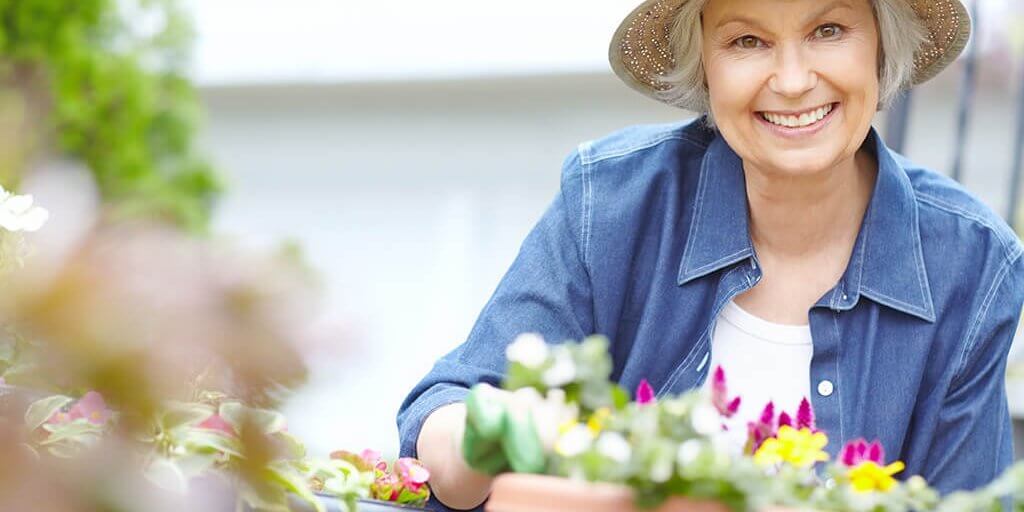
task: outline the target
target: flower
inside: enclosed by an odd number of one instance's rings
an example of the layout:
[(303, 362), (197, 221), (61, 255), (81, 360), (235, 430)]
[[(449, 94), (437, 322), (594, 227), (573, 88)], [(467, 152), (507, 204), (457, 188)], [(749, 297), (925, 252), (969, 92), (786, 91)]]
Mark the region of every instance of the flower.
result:
[(387, 462), (383, 460), (381, 452), (370, 449), (364, 449), (359, 456), (367, 465), (381, 471), (387, 471)]
[(49, 212), (41, 207), (33, 207), (33, 197), (29, 195), (14, 195), (0, 187), (0, 228), (12, 232), (33, 232), (39, 230), (49, 218)]
[(430, 474), (428, 470), (416, 459), (407, 457), (398, 459), (394, 464), (395, 470), (404, 486), (413, 492), (418, 492), (423, 485), (429, 480)]
[(811, 466), (816, 462), (828, 460), (828, 454), (822, 450), (828, 441), (824, 433), (814, 432), (810, 428), (795, 429), (789, 426), (782, 426), (775, 437), (767, 438), (761, 445), (754, 455), (755, 462), (762, 465), (769, 465), (781, 463), (786, 463), (799, 468)]
[(782, 426), (793, 426), (793, 422), (789, 414), (783, 411), (780, 414), (778, 418), (778, 425), (781, 429)]
[(715, 408), (705, 402), (694, 407), (691, 416), (691, 425), (696, 432), (701, 435), (708, 436), (721, 432), (722, 428), (721, 416)]
[(879, 464), (884, 464), (884, 448), (877, 440), (869, 444), (862, 438), (851, 441), (845, 445), (841, 453), (840, 459), (843, 465), (850, 467), (855, 466), (864, 461), (870, 461)]
[(606, 422), (611, 415), (611, 410), (607, 407), (601, 407), (592, 414), (587, 423), (587, 426), (595, 436), (601, 432)]
[(583, 424), (575, 423), (567, 428), (558, 439), (554, 446), (555, 452), (563, 457), (569, 458), (577, 456), (590, 449), (594, 436), (592, 430)]
[(732, 417), (738, 410), (742, 399), (738, 396), (730, 400), (728, 396), (726, 381), (724, 370), (721, 366), (717, 366), (713, 375), (712, 388), (712, 400), (721, 415), (727, 418)]
[(625, 464), (629, 462), (632, 454), (632, 449), (629, 443), (623, 435), (617, 432), (607, 432), (600, 435), (596, 443), (595, 448), (597, 452), (606, 457), (619, 464)]
[(101, 394), (91, 390), (75, 403), (67, 412), (59, 411), (54, 414), (47, 422), (53, 424), (61, 424), (71, 422), (80, 419), (84, 419), (90, 423), (97, 425), (105, 425), (112, 415), (111, 411), (107, 406)]
[(806, 397), (804, 397), (799, 406), (796, 421), (796, 428), (800, 429), (804, 428), (808, 428), (813, 431), (817, 431), (815, 424), (813, 409), (810, 403)]
[(656, 400), (654, 391), (647, 379), (642, 379), (636, 391), (636, 402), (640, 405), (646, 405), (655, 403)]
[(548, 347), (544, 339), (539, 334), (531, 333), (525, 333), (518, 336), (511, 344), (506, 347), (506, 356), (509, 362), (519, 363), (527, 368), (536, 369), (543, 365), (547, 360), (549, 353)]
[(891, 476), (906, 468), (903, 462), (897, 461), (885, 466), (885, 451), (881, 443), (877, 440), (870, 443), (861, 438), (851, 441), (845, 445), (841, 453), (840, 461), (844, 465), (851, 468), (848, 474), (852, 487), (858, 492), (887, 491), (894, 486), (896, 482)]
[(570, 383), (576, 376), (576, 369), (571, 354), (568, 350), (557, 350), (554, 359), (554, 364), (543, 373), (542, 378), (545, 385), (552, 388), (557, 388)]
[(865, 461), (850, 470), (848, 474), (852, 486), (857, 492), (888, 491), (896, 484), (896, 480), (891, 476), (904, 470), (905, 466), (903, 462), (899, 461), (894, 462), (886, 466), (882, 466), (872, 461)]
[(776, 436), (775, 424), (774, 403), (770, 401), (763, 410), (757, 422), (748, 422), (748, 438), (745, 453), (752, 454), (757, 452), (764, 440)]
[(695, 462), (700, 455), (703, 449), (702, 443), (695, 439), (690, 439), (680, 444), (677, 453), (677, 461), (680, 467), (685, 467)]
[(234, 428), (218, 414), (215, 413), (199, 424), (198, 427), (199, 428), (217, 431), (232, 437), (236, 435)]

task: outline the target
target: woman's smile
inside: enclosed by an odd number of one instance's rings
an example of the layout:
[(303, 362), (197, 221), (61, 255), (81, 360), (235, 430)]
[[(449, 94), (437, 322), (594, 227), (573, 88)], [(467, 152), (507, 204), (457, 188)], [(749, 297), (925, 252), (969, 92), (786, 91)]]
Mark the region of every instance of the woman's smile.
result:
[(818, 107), (801, 111), (759, 111), (754, 113), (754, 117), (771, 135), (792, 139), (808, 138), (817, 134), (830, 125), (832, 120), (840, 111), (841, 103), (835, 102)]

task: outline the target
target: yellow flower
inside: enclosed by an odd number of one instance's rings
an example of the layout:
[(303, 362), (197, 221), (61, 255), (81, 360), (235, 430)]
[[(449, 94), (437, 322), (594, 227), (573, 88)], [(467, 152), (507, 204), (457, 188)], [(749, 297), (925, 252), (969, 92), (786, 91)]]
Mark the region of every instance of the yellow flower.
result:
[(611, 410), (607, 407), (602, 407), (595, 411), (587, 423), (587, 426), (595, 436), (601, 432), (607, 419), (611, 416)]
[(891, 476), (904, 470), (905, 466), (903, 462), (897, 461), (883, 467), (872, 461), (865, 461), (852, 468), (848, 474), (852, 485), (855, 490), (860, 492), (883, 491), (887, 491), (895, 485), (897, 481)]
[(789, 426), (784, 426), (779, 429), (777, 436), (764, 441), (754, 456), (755, 462), (762, 465), (771, 465), (781, 463), (786, 463), (801, 468), (810, 466), (819, 461), (828, 461), (828, 454), (821, 450), (829, 442), (823, 432), (814, 432), (808, 428), (797, 430)]

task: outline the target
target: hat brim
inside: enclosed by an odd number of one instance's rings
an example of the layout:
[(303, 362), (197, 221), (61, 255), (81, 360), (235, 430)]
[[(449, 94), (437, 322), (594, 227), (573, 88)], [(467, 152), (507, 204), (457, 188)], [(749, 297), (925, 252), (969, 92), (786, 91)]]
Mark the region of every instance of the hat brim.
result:
[[(612, 38), (609, 49), (609, 61), (612, 69), (621, 80), (633, 89), (655, 100), (665, 102), (657, 93), (669, 87), (658, 79), (676, 66), (670, 43), (671, 34), (679, 8), (691, 0), (646, 0), (631, 12), (618, 27)], [(927, 32), (927, 39), (915, 56), (912, 85), (918, 85), (935, 77), (961, 54), (971, 36), (971, 21), (969, 13), (961, 0), (908, 0)], [(685, 108), (693, 110), (692, 106), (676, 105)]]

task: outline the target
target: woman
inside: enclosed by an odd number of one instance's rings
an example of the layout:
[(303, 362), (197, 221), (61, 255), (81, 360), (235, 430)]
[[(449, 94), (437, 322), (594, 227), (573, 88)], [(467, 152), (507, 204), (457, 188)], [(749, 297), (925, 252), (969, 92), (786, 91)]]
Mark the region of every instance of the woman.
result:
[(991, 480), (1012, 461), (1011, 429), (1004, 389), (1005, 360), (1024, 300), (1022, 245), (1004, 222), (956, 183), (888, 151), (870, 122), (902, 89), (932, 78), (961, 52), (969, 33), (969, 19), (959, 0), (647, 0), (624, 21), (611, 44), (612, 67), (628, 85), (652, 97), (705, 115), (695, 123), (629, 129), (579, 147), (564, 163), (561, 192), (530, 235), (464, 344), (440, 360), (404, 403), (398, 417), (403, 455), (417, 455), (434, 469), (436, 497), (452, 508), (473, 508), (485, 499), (490, 479), (465, 467), (456, 448), (466, 414), (459, 402), (473, 383), (499, 381), (504, 367), (504, 346), (522, 332), (536, 332), (555, 342), (600, 333), (611, 338), (615, 379), (630, 390), (646, 377), (660, 394), (679, 393), (703, 384), (711, 367), (729, 368), (730, 387), (746, 398), (768, 396), (790, 409), (801, 396), (810, 396), (820, 428), (829, 434), (832, 456), (848, 439), (879, 438), (888, 452), (906, 462), (906, 475), (921, 474), (942, 491), (975, 487)]

